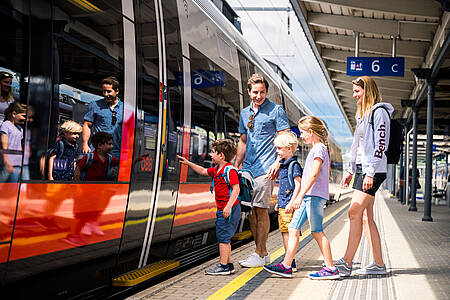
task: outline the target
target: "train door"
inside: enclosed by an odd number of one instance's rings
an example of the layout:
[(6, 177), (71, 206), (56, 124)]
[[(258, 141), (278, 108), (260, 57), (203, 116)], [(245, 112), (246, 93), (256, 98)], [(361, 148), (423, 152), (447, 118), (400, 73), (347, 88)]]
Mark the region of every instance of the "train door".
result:
[(178, 191), (179, 165), (176, 155), (181, 153), (183, 114), (181, 96), (183, 92), (183, 84), (176, 79), (182, 70), (179, 28), (175, 1), (139, 1), (136, 8), (136, 31), (138, 55), (138, 107), (133, 172), (129, 201), (119, 257), (119, 272), (139, 268), (165, 258), (173, 221), (173, 217)]

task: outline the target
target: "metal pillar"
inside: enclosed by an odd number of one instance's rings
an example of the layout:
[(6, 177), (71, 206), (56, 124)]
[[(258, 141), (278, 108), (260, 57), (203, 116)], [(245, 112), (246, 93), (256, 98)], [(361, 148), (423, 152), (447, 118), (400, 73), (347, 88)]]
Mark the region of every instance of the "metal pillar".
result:
[(355, 57), (359, 57), (359, 40), (360, 34), (357, 30), (355, 33)]
[(426, 154), (425, 188), (424, 201), (424, 215), (421, 221), (433, 221), (431, 214), (432, 190), (432, 170), (433, 140), (434, 118), (434, 88), (437, 80), (429, 78), (426, 81), (428, 86), (427, 103), (427, 126), (426, 133), (427, 131)]
[(417, 134), (418, 112), (419, 108), (414, 106), (412, 107), (413, 113), (413, 134), (412, 157), (412, 178), (411, 185), (410, 190), (411, 188), (411, 194), (410, 205), (408, 210), (411, 211), (417, 211), (416, 202), (416, 196), (417, 190), (416, 179), (418, 175), (417, 172)]
[[(406, 132), (406, 138), (405, 157), (405, 168), (404, 195), (404, 201), (401, 203), (407, 205), (409, 202), (409, 195), (408, 190), (411, 188), (409, 184), (409, 178), (411, 174), (409, 172), (409, 167), (410, 153), (409, 149), (411, 148), (409, 147), (410, 141), (410, 135), (413, 129), (411, 127), (411, 130)], [(407, 130), (407, 127), (405, 127), (405, 130)]]
[(404, 155), (403, 151), (404, 149), (404, 145), (402, 145), (400, 161), (400, 169), (399, 183), (400, 181), (398, 193), (399, 198), (398, 201), (400, 201), (402, 204), (403, 202), (404, 193), (405, 181), (404, 183), (405, 178), (404, 161)]

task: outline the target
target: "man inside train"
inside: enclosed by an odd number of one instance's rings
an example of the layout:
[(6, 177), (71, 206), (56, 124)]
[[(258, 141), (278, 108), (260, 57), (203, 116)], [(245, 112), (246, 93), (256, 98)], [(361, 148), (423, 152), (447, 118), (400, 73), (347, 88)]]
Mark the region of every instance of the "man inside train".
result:
[(277, 160), (276, 148), (273, 142), (278, 132), (289, 131), (289, 122), (286, 113), (282, 107), (272, 102), (266, 97), (268, 92), (269, 84), (267, 80), (261, 75), (257, 74), (253, 74), (248, 81), (248, 91), (251, 101), (250, 105), (242, 110), (240, 114), (239, 129), (240, 137), (234, 167), (240, 167), (243, 162), (242, 168), (251, 171), (255, 179), (255, 190), (251, 214), (249, 216), (250, 228), (256, 244), (256, 251), (247, 258), (239, 262), (242, 267), (259, 267), (264, 265), (270, 263), (270, 256), (267, 250), (266, 245), (270, 224), (268, 212), (270, 199), (273, 191), (275, 178), (278, 172), (279, 164)]
[(91, 134), (95, 134), (97, 132), (106, 132), (113, 135), (113, 149), (111, 153), (113, 157), (120, 159), (120, 154), (122, 135), (123, 113), (123, 103), (118, 96), (119, 94), (119, 83), (116, 77), (111, 76), (102, 80), (102, 91), (104, 98), (90, 103), (87, 112), (84, 117), (84, 121), (82, 135), (82, 153), (87, 153), (91, 152), (93, 148), (89, 141)]

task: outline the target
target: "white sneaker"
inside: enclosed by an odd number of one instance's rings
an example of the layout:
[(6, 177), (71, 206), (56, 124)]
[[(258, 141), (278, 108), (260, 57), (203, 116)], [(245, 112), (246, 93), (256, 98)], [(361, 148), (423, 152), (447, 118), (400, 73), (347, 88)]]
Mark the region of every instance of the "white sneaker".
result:
[(264, 260), (266, 265), (269, 264), (270, 264), (270, 254), (268, 253), (265, 257), (264, 255)]
[(240, 263), (238, 264), (240, 264), (248, 260), (249, 258), (250, 260), (250, 257), (256, 254), (255, 252), (251, 254), (245, 259), (237, 261)]
[(258, 254), (254, 253), (253, 254), (243, 261), (240, 261), (239, 264), (243, 267), (251, 268), (254, 267), (260, 267), (264, 266), (265, 262), (265, 259), (260, 257)]

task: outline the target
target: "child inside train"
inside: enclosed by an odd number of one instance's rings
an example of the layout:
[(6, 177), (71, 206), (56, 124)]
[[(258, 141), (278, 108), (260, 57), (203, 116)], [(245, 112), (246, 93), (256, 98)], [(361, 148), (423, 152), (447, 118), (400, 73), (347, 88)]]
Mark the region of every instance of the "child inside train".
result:
[(76, 158), (78, 150), (78, 146), (77, 141), (82, 131), (81, 125), (74, 121), (68, 120), (63, 123), (60, 128), (62, 133), (61, 138), (50, 150), (47, 169), (48, 171), (48, 180), (58, 180), (69, 181), (73, 180), (76, 164)]
[(191, 162), (184, 157), (178, 156), (181, 163), (190, 167), (197, 173), (201, 175), (213, 177), (213, 183), (217, 208), (216, 217), (216, 235), (218, 240), (220, 256), (220, 263), (204, 272), (209, 275), (228, 275), (235, 272), (234, 266), (231, 262), (231, 239), (237, 229), (240, 220), (241, 210), (238, 197), (240, 192), (238, 175), (237, 170), (233, 168), (230, 162), (234, 159), (237, 151), (235, 144), (232, 140), (224, 139), (214, 141), (212, 145), (211, 159), (216, 166), (207, 169), (203, 167)]
[(265, 265), (263, 268), (268, 272), (286, 277), (292, 277), (292, 263), (298, 248), (299, 242), (299, 232), (302, 226), (307, 220), (309, 221), (311, 233), (318, 245), (325, 261), (325, 264), (321, 270), (317, 272), (309, 274), (309, 278), (314, 279), (337, 279), (340, 277), (338, 269), (334, 265), (331, 252), (331, 247), (329, 242), (323, 231), (323, 217), (324, 205), (329, 197), (329, 163), (328, 132), (323, 122), (319, 119), (313, 116), (305, 116), (300, 119), (298, 124), (303, 142), (312, 147), (307, 156), (300, 191), (296, 197), (293, 197), (286, 209), (287, 212), (295, 210), (292, 220), (289, 225), (289, 238), (287, 250), (284, 259), (281, 263), (270, 265)]
[[(295, 199), (300, 191), (301, 183), (301, 178), (303, 170), (299, 163), (297, 158), (294, 154), (298, 145), (298, 140), (296, 134), (292, 132), (280, 132), (274, 140), (280, 164), (279, 173), (279, 182), (278, 199), (274, 210), (278, 211), (278, 218), (279, 230), (282, 236), (285, 252), (288, 248), (289, 234), (289, 225), (293, 217), (292, 203), (290, 199)], [(294, 258), (292, 264), (292, 271), (296, 273), (296, 263)]]

